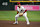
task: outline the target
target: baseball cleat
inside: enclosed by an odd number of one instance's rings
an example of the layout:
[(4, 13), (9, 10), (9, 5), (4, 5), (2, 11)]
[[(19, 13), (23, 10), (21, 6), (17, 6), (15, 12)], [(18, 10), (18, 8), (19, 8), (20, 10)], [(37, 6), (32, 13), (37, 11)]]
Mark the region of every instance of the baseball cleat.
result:
[(18, 24), (18, 22), (14, 22), (13, 24)]
[(28, 25), (31, 23), (27, 22), (27, 26)]

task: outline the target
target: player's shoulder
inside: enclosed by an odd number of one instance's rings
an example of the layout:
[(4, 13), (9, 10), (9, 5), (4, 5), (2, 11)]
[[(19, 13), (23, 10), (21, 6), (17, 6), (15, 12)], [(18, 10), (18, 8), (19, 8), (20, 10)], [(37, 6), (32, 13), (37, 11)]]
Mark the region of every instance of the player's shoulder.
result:
[(22, 5), (21, 7), (23, 7)]
[(20, 7), (25, 8), (23, 6)]

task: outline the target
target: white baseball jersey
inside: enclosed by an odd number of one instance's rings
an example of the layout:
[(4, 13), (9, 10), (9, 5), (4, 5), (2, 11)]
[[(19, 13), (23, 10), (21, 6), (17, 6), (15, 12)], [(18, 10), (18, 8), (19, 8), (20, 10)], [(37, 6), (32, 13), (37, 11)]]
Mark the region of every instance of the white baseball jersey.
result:
[[(23, 12), (26, 10), (23, 6), (19, 7), (21, 8), (17, 7), (17, 11), (18, 11), (20, 12), (18, 13)], [(25, 17), (27, 24), (29, 24), (29, 20), (28, 19), (26, 11), (23, 15)], [(21, 16), (18, 14), (15, 16), (15, 21), (17, 24), (17, 21), (18, 23), (17, 18)], [(22, 10), (24, 11), (21, 11)]]
[(21, 8), (17, 7), (17, 11), (19, 11), (19, 13), (22, 13), (26, 10), (23, 6), (19, 7)]

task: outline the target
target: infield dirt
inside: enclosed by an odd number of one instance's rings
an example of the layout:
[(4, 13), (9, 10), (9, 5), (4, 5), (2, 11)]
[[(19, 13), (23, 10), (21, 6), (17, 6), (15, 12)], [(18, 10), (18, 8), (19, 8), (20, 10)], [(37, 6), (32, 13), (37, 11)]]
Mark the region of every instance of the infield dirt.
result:
[(40, 22), (30, 22), (30, 25), (28, 25), (27, 26), (26, 21), (19, 21), (19, 24), (14, 24), (13, 25), (14, 21), (4, 21), (0, 20), (0, 27), (40, 27)]

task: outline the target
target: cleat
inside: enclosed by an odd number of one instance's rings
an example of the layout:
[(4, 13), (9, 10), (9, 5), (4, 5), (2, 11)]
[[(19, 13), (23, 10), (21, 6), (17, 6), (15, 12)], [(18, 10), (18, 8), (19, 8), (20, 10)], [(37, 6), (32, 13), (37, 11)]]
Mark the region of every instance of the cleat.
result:
[(29, 23), (28, 21), (27, 25), (31, 24)]
[(12, 23), (15, 24), (19, 24), (17, 23)]
[(14, 22), (16, 23), (12, 23), (14, 24), (18, 24), (18, 22)]

